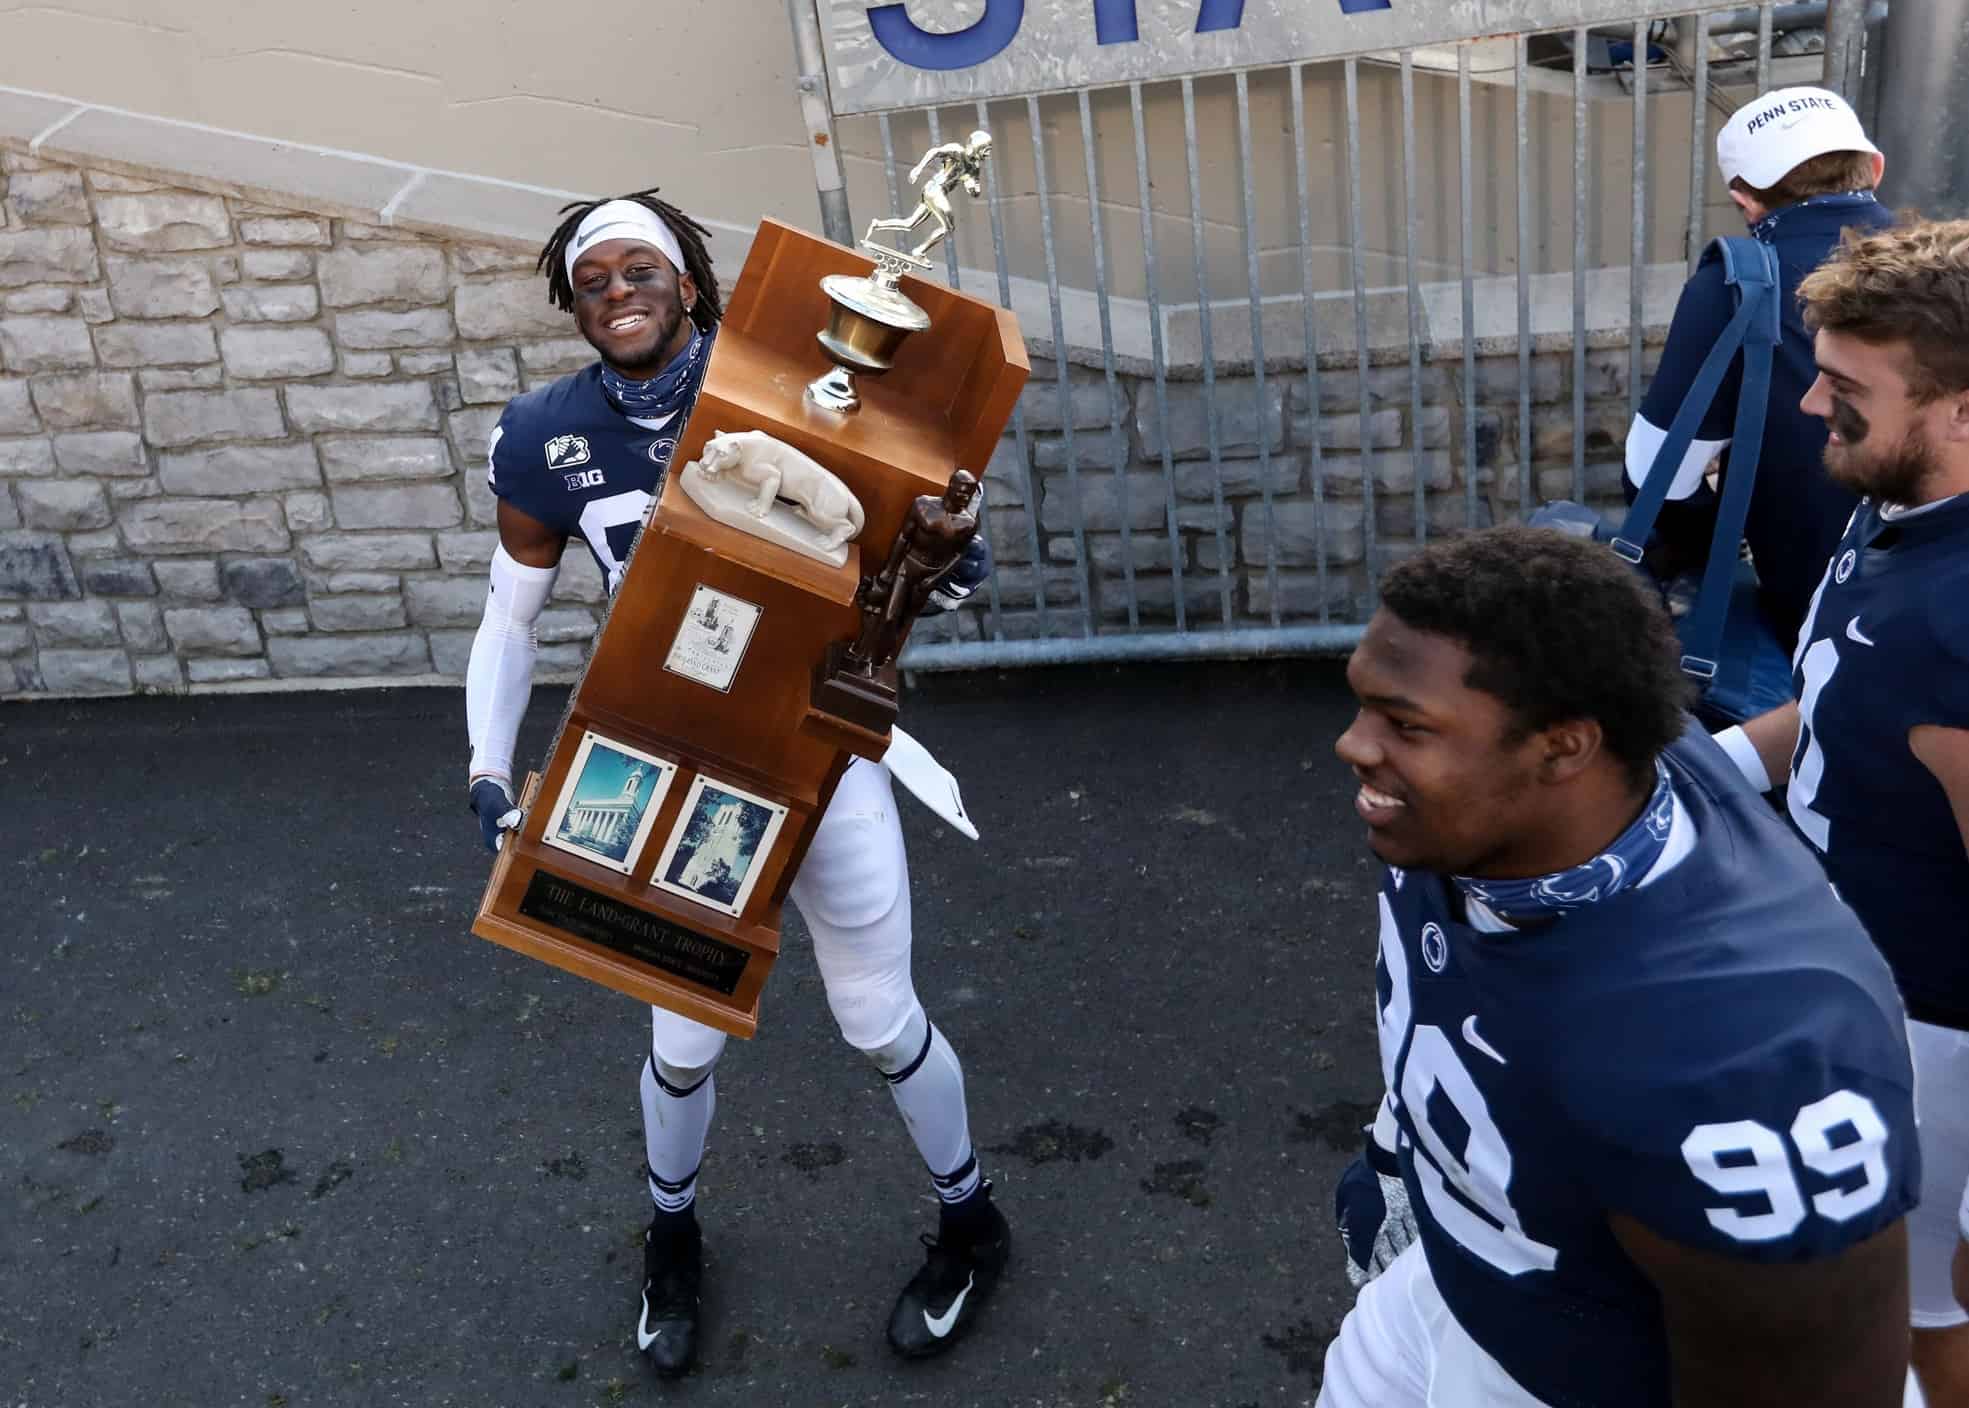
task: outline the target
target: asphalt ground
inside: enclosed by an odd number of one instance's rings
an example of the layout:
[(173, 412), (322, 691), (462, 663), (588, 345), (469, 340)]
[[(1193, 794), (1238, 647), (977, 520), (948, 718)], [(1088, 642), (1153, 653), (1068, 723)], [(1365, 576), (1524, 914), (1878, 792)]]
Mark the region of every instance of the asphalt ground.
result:
[[(895, 1362), (881, 1330), (936, 1215), (927, 1180), (878, 1073), (838, 1039), (794, 911), (755, 1039), (728, 1047), (700, 1203), (708, 1250), (703, 1363), (667, 1386), (645, 1373), (633, 1337), (645, 1196), (636, 1080), (649, 1034), (643, 1007), (469, 935), (488, 864), (465, 804), (462, 691), (433, 689), (9, 704), (0, 715), (0, 1405), (695, 1405), (1290, 1405), (1314, 1400), (1322, 1350), (1350, 1300), (1330, 1219), (1330, 1190), (1380, 1089), (1370, 998), (1375, 877), (1331, 743), (1352, 708), (1333, 661), (1043, 671), (925, 679), (905, 702), (904, 721), (958, 776), (984, 838), (973, 845), (905, 801), (915, 900), (917, 989), (965, 1063), (975, 1141), (1015, 1231), (1012, 1270), (972, 1336), (939, 1362)], [(520, 756), (542, 755), (566, 691), (537, 691)]]

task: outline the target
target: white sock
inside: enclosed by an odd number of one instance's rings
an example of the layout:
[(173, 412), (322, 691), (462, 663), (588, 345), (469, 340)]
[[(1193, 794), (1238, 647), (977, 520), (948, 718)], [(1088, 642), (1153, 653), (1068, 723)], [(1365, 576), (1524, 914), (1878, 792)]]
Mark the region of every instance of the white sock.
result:
[(939, 1197), (945, 1204), (963, 1201), (977, 1190), (981, 1178), (970, 1140), (961, 1065), (952, 1048), (935, 1025), (926, 1023), (927, 1037), (920, 1054), (902, 1070), (886, 1076), (897, 1105), (919, 1151), (931, 1173)]
[(709, 1073), (687, 1090), (678, 1090), (657, 1076), (653, 1062), (647, 1059), (640, 1076), (650, 1193), (658, 1210), (675, 1215), (687, 1211), (694, 1202), (697, 1180), (716, 1103), (714, 1076)]

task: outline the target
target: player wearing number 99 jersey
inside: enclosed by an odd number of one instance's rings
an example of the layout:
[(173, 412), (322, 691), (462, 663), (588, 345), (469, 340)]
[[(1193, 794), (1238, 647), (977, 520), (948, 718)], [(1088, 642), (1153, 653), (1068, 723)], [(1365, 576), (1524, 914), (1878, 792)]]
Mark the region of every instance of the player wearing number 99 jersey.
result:
[(1602, 548), (1542, 530), (1506, 527), (1436, 545), (1394, 570), (1347, 674), (1361, 708), (1336, 748), (1362, 783), (1355, 804), (1389, 873), (1378, 903), (1377, 1015), (1387, 1096), (1378, 1132), (1397, 1157), (1419, 1236), (1364, 1292), (1329, 1351), (1320, 1403), (1327, 1408), (1624, 1408), (1676, 1404), (1899, 1405), (1907, 1367), (1904, 1215), (1914, 1201), (1919, 1169), (1902, 1011), (1886, 967), (1803, 848), (1687, 717), (1670, 624), (1630, 571)]
[(1969, 1176), (1969, 708), (1969, 222), (1918, 222), (1844, 244), (1799, 287), (1819, 373), (1801, 405), (1828, 422), (1827, 473), (1862, 499), (1819, 585), (1794, 661), (1795, 703), (1719, 737), (1757, 785), (1789, 772), (1788, 811), (1892, 968), (1908, 1007), (1923, 1139), (1923, 1198), (1909, 1225), (1914, 1362), (1930, 1405), (1969, 1403), (1969, 1314), (1952, 1295), (1953, 1209)]

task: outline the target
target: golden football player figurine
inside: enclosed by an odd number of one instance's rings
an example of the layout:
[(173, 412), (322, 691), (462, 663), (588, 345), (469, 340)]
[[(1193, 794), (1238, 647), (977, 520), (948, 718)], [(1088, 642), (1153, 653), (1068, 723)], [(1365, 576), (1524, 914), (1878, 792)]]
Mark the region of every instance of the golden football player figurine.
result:
[(953, 213), (947, 192), (957, 182), (974, 199), (982, 194), (981, 172), (983, 162), (990, 154), (992, 142), (989, 132), (974, 131), (967, 142), (942, 144), (929, 150), (909, 173), (908, 181), (914, 183), (933, 162), (937, 167), (920, 189), (920, 201), (908, 216), (876, 219), (870, 223), (862, 244), (872, 244), (877, 231), (910, 234), (927, 219), (935, 222), (935, 229), (909, 253), (913, 260), (922, 261), (929, 251), (951, 234)]

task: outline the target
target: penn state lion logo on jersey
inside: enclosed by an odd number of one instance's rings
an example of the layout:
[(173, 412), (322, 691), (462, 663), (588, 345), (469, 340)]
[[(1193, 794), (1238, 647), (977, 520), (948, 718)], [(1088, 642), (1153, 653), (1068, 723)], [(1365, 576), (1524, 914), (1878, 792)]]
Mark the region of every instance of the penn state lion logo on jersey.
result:
[(1440, 926), (1431, 923), (1424, 926), (1420, 938), (1420, 948), (1425, 963), (1432, 973), (1442, 973), (1448, 962), (1448, 953), (1445, 935)]

